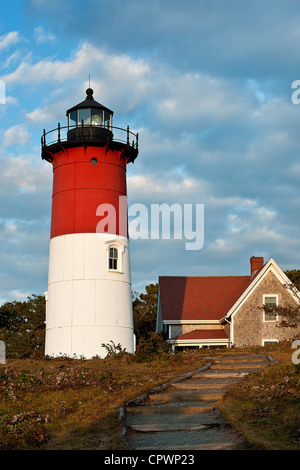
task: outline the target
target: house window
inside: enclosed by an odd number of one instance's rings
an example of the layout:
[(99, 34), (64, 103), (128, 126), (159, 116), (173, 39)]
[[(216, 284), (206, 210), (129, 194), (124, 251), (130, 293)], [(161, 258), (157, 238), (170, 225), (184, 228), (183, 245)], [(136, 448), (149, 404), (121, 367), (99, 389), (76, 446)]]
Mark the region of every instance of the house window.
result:
[(118, 249), (113, 247), (110, 247), (109, 250), (109, 269), (113, 270), (117, 270), (118, 268)]
[[(263, 305), (267, 307), (268, 308), (270, 308), (278, 306), (278, 295), (264, 295), (263, 298)], [(269, 311), (268, 309), (264, 309), (264, 321), (267, 322), (273, 322), (278, 320), (278, 316), (275, 311)]]
[(278, 343), (279, 340), (277, 339), (263, 339), (262, 341), (262, 345), (265, 346)]

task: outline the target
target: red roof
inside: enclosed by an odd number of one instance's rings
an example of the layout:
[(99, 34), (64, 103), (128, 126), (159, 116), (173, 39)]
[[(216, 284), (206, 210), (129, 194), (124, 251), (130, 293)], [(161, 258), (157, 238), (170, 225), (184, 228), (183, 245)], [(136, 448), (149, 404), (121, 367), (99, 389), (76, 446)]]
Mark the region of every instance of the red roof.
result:
[(230, 309), (249, 285), (253, 279), (249, 276), (228, 276), (206, 277), (175, 277), (170, 276), (159, 278), (159, 285), (162, 321), (174, 320), (176, 321), (205, 320), (219, 320), (227, 314)]
[(203, 340), (210, 339), (208, 340), (215, 339), (228, 339), (228, 337), (224, 329), (215, 329), (213, 330), (204, 329), (200, 330), (194, 330), (180, 335), (170, 339), (185, 340)]

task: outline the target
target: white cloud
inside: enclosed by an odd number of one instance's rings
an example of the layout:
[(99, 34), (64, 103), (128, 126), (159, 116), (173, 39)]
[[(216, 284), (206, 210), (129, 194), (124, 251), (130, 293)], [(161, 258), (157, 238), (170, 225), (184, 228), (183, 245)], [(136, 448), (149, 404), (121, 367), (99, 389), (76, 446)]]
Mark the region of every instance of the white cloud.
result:
[[(83, 75), (87, 78), (88, 72), (92, 72), (91, 79), (91, 85), (95, 92), (94, 96), (102, 101), (102, 96), (109, 102), (111, 107), (118, 106), (119, 111), (127, 113), (146, 104), (148, 113), (153, 106), (152, 119), (156, 119), (157, 124), (169, 128), (175, 125), (179, 126), (183, 129), (198, 129), (204, 122), (223, 122), (227, 119), (237, 118), (252, 109), (251, 96), (250, 92), (241, 93), (230, 81), (199, 72), (195, 73), (188, 72), (184, 73), (171, 66), (167, 67), (160, 64), (155, 64), (145, 59), (134, 59), (124, 54), (112, 54), (87, 42), (83, 42), (77, 50), (64, 60), (49, 57), (34, 63), (32, 56), (28, 54), (12, 73), (2, 76), (3, 80), (9, 84), (31, 84), (31, 85), (52, 83), (56, 86)], [(27, 115), (30, 119), (35, 120), (34, 110)]]
[(55, 116), (56, 118), (58, 111), (57, 106), (55, 103), (54, 105), (50, 105), (43, 108), (37, 108), (32, 111), (28, 113), (26, 113), (26, 118), (28, 118), (32, 123), (37, 124), (43, 125), (49, 121), (55, 120)]
[(1, 36), (0, 37), (0, 51), (6, 49), (20, 41), (20, 37), (18, 32), (17, 31), (13, 31)]
[[(13, 71), (1, 77), (8, 85), (30, 85), (31, 88), (40, 84), (47, 86), (50, 92), (46, 93), (41, 100), (43, 104), (26, 113), (26, 117), (33, 123), (60, 121), (65, 109), (84, 98), (84, 90), (79, 90), (78, 76), (87, 78), (90, 71), (91, 75), (91, 85), (94, 90), (94, 97), (105, 105), (117, 111), (115, 119), (130, 112), (142, 117), (144, 127), (160, 133), (160, 145), (162, 135), (166, 136), (168, 132), (186, 134), (196, 132), (205, 136), (211, 127), (239, 123), (245, 121), (246, 116), (251, 126), (259, 120), (266, 125), (267, 114), (270, 107), (266, 101), (256, 103), (252, 98), (252, 93), (247, 86), (244, 90), (234, 82), (204, 73), (183, 72), (173, 66), (167, 66), (142, 59), (136, 59), (124, 54), (114, 54), (88, 43), (84, 42), (64, 60), (50, 57), (35, 61), (31, 54), (27, 54)], [(65, 91), (67, 85), (69, 90), (68, 98)], [(281, 143), (286, 137), (282, 132)], [(70, 102), (70, 96), (74, 96), (74, 102)], [(277, 110), (280, 103), (274, 103)]]
[(34, 28), (34, 34), (37, 44), (41, 44), (55, 41), (56, 38), (54, 34), (45, 32), (43, 27), (41, 26)]
[(138, 174), (127, 178), (128, 190), (130, 195), (130, 199), (136, 202), (144, 202), (146, 199), (149, 203), (154, 202), (187, 202), (193, 200), (198, 203), (202, 203), (201, 198), (204, 194), (208, 192), (209, 185), (203, 181), (203, 180), (185, 176), (175, 178), (175, 174), (170, 173), (167, 178), (159, 178), (155, 175), (148, 174), (144, 175)]
[(13, 298), (18, 301), (23, 301), (27, 300), (27, 299), (32, 293), (28, 291), (27, 292), (23, 292), (17, 289), (15, 289), (11, 291), (12, 298)]
[(6, 104), (15, 105), (19, 104), (18, 103), (18, 99), (16, 97), (10, 96), (6, 96)]
[(19, 49), (15, 51), (7, 57), (3, 65), (3, 68), (7, 68), (22, 59), (22, 53)]
[(32, 156), (28, 155), (11, 156), (3, 155), (0, 160), (1, 164), (0, 185), (0, 196), (5, 196), (10, 199), (13, 196), (17, 196), (23, 193), (35, 193), (42, 190), (47, 187), (51, 188), (51, 173), (47, 164), (42, 165), (35, 155)]
[(166, 123), (173, 123), (178, 122), (182, 127), (195, 129), (198, 124), (199, 127), (199, 120), (209, 122), (221, 122), (242, 114), (248, 109), (249, 113), (250, 100), (246, 93), (240, 93), (232, 82), (223, 78), (214, 77), (203, 73), (183, 73), (173, 70), (171, 76), (165, 74), (163, 85), (164, 85), (162, 100), (158, 103), (157, 110), (160, 118)]
[(32, 57), (28, 55), (14, 71), (1, 77), (4, 81), (10, 84), (18, 83), (19, 84), (29, 84), (52, 83), (56, 85), (77, 77), (84, 73), (86, 75), (92, 64), (102, 60), (104, 56), (102, 51), (88, 43), (83, 43), (75, 53), (69, 58), (65, 60), (46, 58), (35, 63), (32, 63)]
[(30, 137), (30, 134), (24, 126), (20, 125), (15, 125), (8, 129), (4, 132), (3, 145), (5, 147), (13, 145), (23, 145), (27, 143)]

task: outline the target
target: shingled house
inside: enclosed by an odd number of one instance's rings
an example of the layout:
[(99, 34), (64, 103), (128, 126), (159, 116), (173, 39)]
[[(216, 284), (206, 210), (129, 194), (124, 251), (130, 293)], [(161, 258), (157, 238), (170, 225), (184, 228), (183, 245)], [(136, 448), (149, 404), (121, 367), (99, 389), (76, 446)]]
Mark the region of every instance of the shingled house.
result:
[(173, 348), (218, 346), (229, 347), (241, 347), (253, 345), (263, 345), (286, 339), (292, 339), (300, 330), (293, 328), (279, 326), (279, 318), (266, 312), (262, 305), (296, 306), (300, 304), (300, 294), (272, 257), (265, 265), (263, 257), (251, 257), (250, 262), (250, 275), (244, 276), (177, 277), (171, 276), (159, 277), (158, 309), (157, 314), (157, 332), (163, 333), (164, 339), (169, 341)]

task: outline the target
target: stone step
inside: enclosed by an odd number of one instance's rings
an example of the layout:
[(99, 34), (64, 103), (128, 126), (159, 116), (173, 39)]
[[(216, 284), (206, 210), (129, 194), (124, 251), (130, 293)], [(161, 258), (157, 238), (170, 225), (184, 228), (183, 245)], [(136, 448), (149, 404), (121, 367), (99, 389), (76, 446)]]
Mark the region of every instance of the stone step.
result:
[(229, 362), (233, 363), (246, 362), (257, 362), (255, 363), (262, 362), (269, 362), (268, 358), (264, 356), (263, 357), (247, 356), (237, 356), (231, 355), (233, 356), (225, 356), (213, 359), (215, 363), (218, 363)]
[(262, 364), (256, 364), (252, 363), (244, 364), (225, 363), (222, 363), (218, 364), (212, 364), (210, 367), (211, 370), (215, 370), (234, 369), (232, 370), (239, 369), (258, 369), (264, 367), (264, 365)]
[(126, 411), (130, 413), (147, 415), (160, 414), (166, 414), (170, 413), (175, 414), (195, 414), (209, 412), (214, 410), (214, 402), (189, 403), (183, 402), (171, 402), (167, 404), (158, 404), (147, 406), (141, 406), (129, 408)]
[(150, 425), (159, 427), (164, 426), (172, 427), (172, 430), (181, 428), (182, 429), (188, 429), (201, 426), (206, 427), (214, 427), (224, 425), (225, 421), (220, 414), (205, 410), (207, 412), (190, 414), (162, 413), (145, 414), (137, 413), (128, 413), (127, 411), (124, 421), (124, 426), (128, 427), (144, 426)]
[[(171, 451), (184, 451), (189, 450), (193, 451), (216, 450), (234, 450), (239, 448), (239, 442), (228, 442), (222, 442), (211, 444), (202, 444), (204, 445), (195, 444), (191, 446), (187, 445), (185, 446), (180, 445), (176, 446), (168, 445), (167, 449)], [(142, 447), (140, 446), (135, 449), (142, 451), (148, 450), (152, 451), (161, 450), (166, 450), (166, 446), (160, 446), (150, 447), (152, 446)], [(187, 456), (186, 461), (189, 462), (189, 456)]]
[[(197, 377), (189, 381), (189, 383), (202, 384), (214, 384), (215, 388), (223, 386), (228, 386), (236, 384), (241, 380), (241, 376), (235, 377), (228, 377), (226, 376), (225, 378), (219, 377), (219, 376), (215, 371), (213, 372), (214, 376), (213, 378)], [(209, 371), (206, 373), (210, 373)]]
[(239, 446), (239, 442), (222, 442), (214, 444), (209, 444), (196, 446), (196, 449), (194, 450), (233, 450), (238, 448)]
[(167, 423), (161, 424), (152, 424), (134, 424), (126, 426), (128, 429), (137, 432), (142, 432), (146, 433), (149, 432), (182, 431), (198, 431), (207, 429), (209, 427), (206, 425), (196, 425), (180, 423), (176, 424), (171, 424)]
[(212, 379), (211, 383), (182, 383), (172, 384), (172, 387), (177, 389), (184, 390), (207, 390), (219, 388), (227, 388), (235, 384), (233, 383), (220, 383), (216, 382), (215, 384), (213, 380)]
[(197, 393), (193, 392), (189, 393), (179, 393), (173, 392), (175, 393), (160, 393), (149, 395), (149, 399), (155, 401), (192, 401), (196, 400), (207, 401), (216, 401), (222, 399), (225, 393), (215, 392), (207, 393), (203, 392)]
[(136, 449), (141, 450), (159, 450), (163, 449), (174, 450), (182, 450), (189, 449), (193, 450), (208, 449), (222, 449), (225, 445), (227, 449), (232, 448), (236, 448), (241, 442), (227, 429), (217, 428), (194, 431), (166, 431), (150, 433), (129, 433), (127, 438), (128, 446), (132, 450)]
[(198, 375), (193, 376), (195, 377), (204, 378), (210, 378), (214, 379), (219, 378), (225, 379), (223, 378), (242, 378), (250, 374), (243, 372), (224, 372), (224, 373), (217, 371), (214, 372), (209, 373), (202, 373)]

